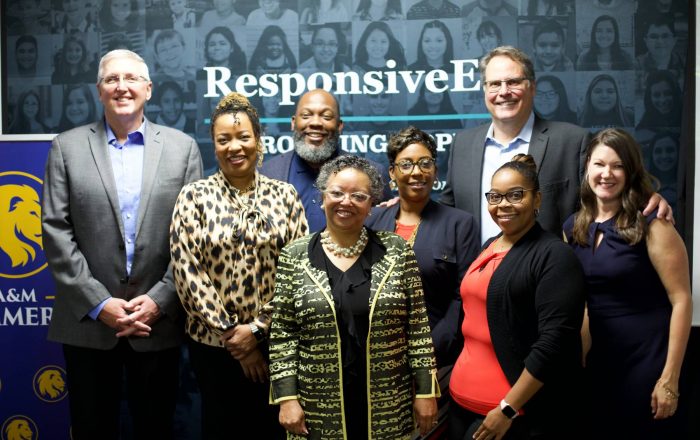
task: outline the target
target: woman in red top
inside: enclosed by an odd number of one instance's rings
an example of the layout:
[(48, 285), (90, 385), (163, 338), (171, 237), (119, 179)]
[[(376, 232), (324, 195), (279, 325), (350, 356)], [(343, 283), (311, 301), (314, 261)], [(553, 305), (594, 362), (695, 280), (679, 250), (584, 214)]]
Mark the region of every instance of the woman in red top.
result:
[(492, 178), (490, 191), (485, 194), (491, 216), (503, 232), (487, 242), (481, 254), (469, 268), (461, 285), (461, 293), (465, 315), (462, 327), (465, 343), (453, 371), (450, 383), (451, 404), (449, 440), (522, 439), (573, 439), (580, 435), (578, 402), (582, 396), (576, 387), (581, 383), (581, 350), (580, 331), (584, 307), (583, 276), (579, 262), (571, 250), (556, 236), (543, 230), (536, 221), (541, 201), (541, 197), (534, 158), (528, 155), (518, 155), (497, 170)]

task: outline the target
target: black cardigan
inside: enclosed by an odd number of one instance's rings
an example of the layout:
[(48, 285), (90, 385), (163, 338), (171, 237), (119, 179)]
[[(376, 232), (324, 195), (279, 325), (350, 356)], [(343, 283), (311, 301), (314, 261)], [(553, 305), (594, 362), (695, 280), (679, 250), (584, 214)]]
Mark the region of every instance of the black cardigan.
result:
[(580, 334), (585, 303), (584, 276), (578, 259), (570, 248), (555, 235), (545, 231), (536, 223), (508, 252), (490, 280), (487, 295), (487, 319), (491, 338), (498, 361), (510, 384), (514, 384), (525, 369), (545, 384), (524, 407), (532, 433), (558, 434), (573, 439), (581, 428), (577, 418), (581, 415), (582, 352)]

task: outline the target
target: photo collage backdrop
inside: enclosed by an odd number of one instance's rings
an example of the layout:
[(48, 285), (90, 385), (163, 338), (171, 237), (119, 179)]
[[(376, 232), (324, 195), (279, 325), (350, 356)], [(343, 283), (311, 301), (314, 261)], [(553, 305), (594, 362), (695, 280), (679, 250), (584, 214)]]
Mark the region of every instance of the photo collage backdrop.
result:
[[(232, 73), (231, 85), (239, 75), (274, 73), (359, 72), (443, 69), (452, 75), (451, 60), (478, 59), (494, 47), (507, 44), (521, 48), (534, 59), (537, 78), (536, 111), (542, 118), (573, 122), (593, 130), (617, 125), (633, 132), (643, 148), (646, 167), (661, 181), (661, 193), (668, 201), (676, 201), (682, 97), (688, 38), (688, 0), (443, 0), (439, 9), (425, 0), (3, 0), (3, 134), (57, 133), (98, 119), (102, 111), (96, 95), (97, 65), (102, 54), (114, 48), (128, 48), (142, 55), (148, 63), (154, 92), (145, 112), (151, 121), (177, 128), (193, 136), (201, 146), (208, 173), (216, 169), (207, 120), (219, 98), (205, 98), (207, 87), (205, 66), (228, 67)], [(389, 133), (412, 124), (433, 133), (440, 140), (439, 175), (445, 176), (448, 145), (455, 131), (489, 121), (481, 91), (432, 93), (421, 83), (412, 94), (399, 82), (399, 94), (341, 95), (339, 99), (345, 124), (342, 148), (386, 164), (385, 149)], [(280, 98), (253, 96), (252, 100), (264, 121), (267, 158), (292, 148), (289, 119), (294, 105), (280, 105)], [(385, 61), (394, 59), (396, 67), (388, 70)], [(444, 182), (438, 182), (434, 190), (439, 191)]]

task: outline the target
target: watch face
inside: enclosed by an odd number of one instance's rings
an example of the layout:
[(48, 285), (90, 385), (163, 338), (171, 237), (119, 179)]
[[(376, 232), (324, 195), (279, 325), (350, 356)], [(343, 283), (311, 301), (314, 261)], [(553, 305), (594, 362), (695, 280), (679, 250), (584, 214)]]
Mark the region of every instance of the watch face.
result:
[(515, 418), (517, 416), (517, 412), (509, 405), (505, 404), (501, 404), (501, 409), (503, 414), (507, 417), (511, 419)]

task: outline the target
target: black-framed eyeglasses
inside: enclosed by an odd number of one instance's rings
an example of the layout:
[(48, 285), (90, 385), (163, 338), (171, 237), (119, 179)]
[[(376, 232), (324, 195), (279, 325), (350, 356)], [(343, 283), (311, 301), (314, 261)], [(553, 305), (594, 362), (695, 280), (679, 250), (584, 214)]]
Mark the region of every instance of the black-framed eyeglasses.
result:
[(425, 172), (429, 172), (433, 170), (435, 165), (435, 159), (425, 157), (427, 158), (422, 158), (415, 162), (408, 159), (401, 160), (393, 163), (393, 166), (395, 166), (404, 174), (408, 174), (412, 172), (415, 166), (418, 166), (421, 171)]
[(336, 202), (340, 202), (344, 201), (347, 196), (351, 202), (358, 204), (362, 204), (366, 202), (371, 199), (371, 195), (361, 192), (346, 193), (339, 190), (326, 190), (322, 192), (324, 192), (331, 200)]
[(484, 89), (490, 93), (495, 93), (500, 91), (502, 86), (505, 84), (507, 90), (522, 90), (525, 86), (525, 82), (530, 79), (526, 77), (517, 77), (515, 78), (509, 78), (501, 80), (483, 81), (483, 85)]
[(515, 189), (517, 190), (512, 190), (505, 193), (491, 192), (484, 193), (488, 203), (492, 205), (497, 205), (501, 203), (504, 198), (505, 198), (507, 202), (513, 204), (519, 203), (523, 200), (525, 191), (533, 191), (533, 189)]

